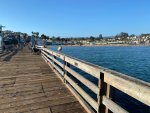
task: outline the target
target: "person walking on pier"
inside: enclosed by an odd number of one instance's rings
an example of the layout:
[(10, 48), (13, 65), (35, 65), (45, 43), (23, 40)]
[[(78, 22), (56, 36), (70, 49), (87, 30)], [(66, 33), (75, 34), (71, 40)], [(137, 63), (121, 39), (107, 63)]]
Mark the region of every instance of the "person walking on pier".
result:
[(36, 36), (32, 35), (31, 40), (31, 46), (34, 47), (35, 45), (35, 41), (36, 43), (35, 38), (35, 37)]
[(2, 53), (3, 49), (3, 39), (1, 35), (1, 30), (0, 33), (0, 53)]

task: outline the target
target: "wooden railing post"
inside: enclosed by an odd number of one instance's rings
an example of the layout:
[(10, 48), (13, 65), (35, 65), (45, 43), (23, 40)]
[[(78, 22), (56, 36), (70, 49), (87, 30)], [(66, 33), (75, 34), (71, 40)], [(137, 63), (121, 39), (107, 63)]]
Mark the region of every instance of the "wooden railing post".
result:
[(100, 90), (98, 97), (97, 95), (99, 108), (97, 111), (97, 113), (105, 113), (105, 107), (102, 103), (102, 97), (105, 93), (105, 89), (104, 80), (104, 73), (100, 73), (100, 77), (98, 81), (98, 86)]
[[(107, 83), (106, 90), (106, 97), (108, 97), (110, 99), (112, 95), (110, 94), (112, 93), (111, 90), (111, 86), (108, 84)], [(105, 113), (112, 113), (106, 106), (105, 108)]]
[[(54, 57), (55, 60), (56, 58), (56, 56), (52, 56)], [(53, 62), (55, 63), (54, 60)]]
[(65, 71), (65, 66), (67, 66), (67, 63), (64, 59), (64, 83), (66, 83), (66, 81), (65, 77), (67, 73), (66, 69)]
[[(56, 57), (53, 53), (52, 51), (52, 54), (53, 58), (52, 60), (54, 61), (52, 61), (55, 66), (55, 61), (53, 59), (57, 59), (56, 58)], [(54, 70), (54, 67), (53, 68)]]
[(111, 89), (111, 86), (108, 84), (104, 83), (104, 73), (100, 73), (100, 78), (98, 84), (99, 89), (100, 87), (100, 93), (98, 97), (99, 110), (96, 112), (101, 113), (112, 113), (109, 109), (102, 104), (102, 96), (106, 95), (106, 97), (110, 98), (111, 94), (110, 95), (111, 91), (110, 93)]
[(64, 83), (66, 83), (66, 81), (65, 77), (68, 73), (66, 69), (65, 71), (65, 66), (70, 67), (70, 64), (65, 61), (65, 57), (64, 60)]

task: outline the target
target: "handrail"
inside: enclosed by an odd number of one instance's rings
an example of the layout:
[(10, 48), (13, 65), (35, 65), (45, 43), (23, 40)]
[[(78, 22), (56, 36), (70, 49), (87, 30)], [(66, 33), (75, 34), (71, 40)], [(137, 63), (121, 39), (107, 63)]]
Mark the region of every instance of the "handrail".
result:
[[(94, 109), (97, 113), (102, 112), (108, 112), (108, 109), (114, 112), (118, 111), (122, 113), (127, 113), (127, 111), (122, 108), (111, 100), (110, 95), (110, 86), (112, 86), (121, 91), (136, 99), (149, 106), (150, 106), (150, 83), (145, 82), (132, 77), (127, 76), (127, 75), (116, 72), (90, 63), (71, 57), (67, 55), (50, 50), (46, 48), (42, 48), (41, 52), (42, 56), (46, 61), (52, 65), (52, 66), (56, 71), (56, 72), (60, 74), (63, 81), (65, 81), (65, 84), (70, 87), (71, 85), (71, 90), (73, 90), (78, 93), (81, 99), (83, 100), (80, 99), (81, 104), (86, 106), (83, 106), (86, 110), (91, 112)], [(69, 66), (70, 64), (85, 72), (98, 79), (98, 85), (96, 85), (86, 78), (74, 70)], [(97, 100), (95, 100), (77, 84), (71, 76), (72, 76), (78, 80), (87, 87), (94, 93), (97, 95)], [(56, 59), (60, 59), (65, 63), (62, 63), (58, 60)], [(105, 109), (104, 111), (103, 105), (105, 105)], [(106, 84), (105, 88), (104, 84)]]

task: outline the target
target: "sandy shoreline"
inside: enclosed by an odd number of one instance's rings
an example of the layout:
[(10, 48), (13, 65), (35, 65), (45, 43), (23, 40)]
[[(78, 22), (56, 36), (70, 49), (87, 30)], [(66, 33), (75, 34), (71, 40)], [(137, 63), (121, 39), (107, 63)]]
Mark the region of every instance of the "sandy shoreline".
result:
[(85, 47), (89, 47), (102, 46), (150, 46), (150, 44), (139, 44), (135, 45), (125, 44), (108, 44), (106, 45), (60, 45), (63, 46), (69, 46), (67, 47), (72, 46), (80, 46), (83, 47), (81, 46)]

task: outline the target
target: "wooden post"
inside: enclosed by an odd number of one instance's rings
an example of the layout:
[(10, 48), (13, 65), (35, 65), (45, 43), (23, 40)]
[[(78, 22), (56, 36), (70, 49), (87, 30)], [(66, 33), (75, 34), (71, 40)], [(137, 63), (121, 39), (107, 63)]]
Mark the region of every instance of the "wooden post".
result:
[(67, 73), (66, 69), (65, 71), (65, 66), (67, 66), (67, 63), (64, 59), (64, 83), (66, 83), (66, 81), (65, 77)]
[(104, 73), (100, 73), (100, 78), (98, 82), (98, 87), (100, 88), (100, 92), (98, 97), (99, 111), (98, 109), (97, 113), (112, 113), (109, 109), (102, 104), (102, 96), (105, 95), (106, 95), (106, 97), (110, 98), (111, 94), (110, 95), (111, 91), (110, 93), (111, 90), (111, 86), (108, 84), (104, 83)]
[[(106, 90), (106, 97), (111, 98), (111, 86), (108, 84), (107, 83)], [(112, 113), (106, 106), (105, 108), (105, 113)]]
[(97, 96), (98, 100), (99, 110), (98, 108), (97, 113), (105, 113), (105, 107), (102, 103), (102, 97), (105, 93), (105, 89), (104, 80), (104, 73), (100, 73), (100, 77), (98, 81), (98, 86), (100, 89), (99, 95)]
[(65, 61), (65, 57), (64, 60), (64, 83), (67, 83), (65, 77), (67, 74), (68, 76), (68, 72), (65, 70), (65, 66), (70, 67), (70, 64)]
[[(55, 60), (56, 58), (56, 56), (52, 56), (54, 57)], [(53, 62), (55, 63), (54, 60)]]
[[(52, 51), (53, 58), (56, 59), (56, 56), (53, 55), (53, 53)], [(55, 64), (54, 59), (52, 62)], [(53, 69), (55, 69), (54, 66)]]

